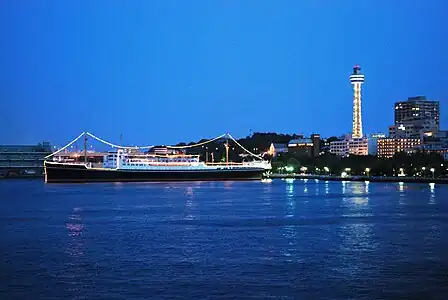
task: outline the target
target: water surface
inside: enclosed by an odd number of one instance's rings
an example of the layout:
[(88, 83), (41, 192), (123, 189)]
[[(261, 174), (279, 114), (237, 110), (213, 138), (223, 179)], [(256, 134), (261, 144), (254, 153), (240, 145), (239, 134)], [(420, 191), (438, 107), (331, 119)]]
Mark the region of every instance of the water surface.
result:
[(93, 184), (45, 184), (40, 181), (16, 181), (2, 180), (0, 184), (0, 249), (2, 256), (0, 263), (0, 299), (245, 299), (448, 299), (448, 187), (443, 185), (350, 182), (329, 182), (310, 180), (275, 180), (271, 182), (229, 182)]

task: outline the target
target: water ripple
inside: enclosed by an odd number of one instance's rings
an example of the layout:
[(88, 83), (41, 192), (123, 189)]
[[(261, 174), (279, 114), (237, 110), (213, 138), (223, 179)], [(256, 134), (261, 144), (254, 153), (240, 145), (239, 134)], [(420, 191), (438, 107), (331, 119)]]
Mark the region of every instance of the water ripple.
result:
[(448, 188), (440, 185), (431, 186), (414, 184), (307, 181), (301, 180), (288, 181), (274, 180), (270, 182), (227, 182), (46, 185), (38, 181), (0, 181), (0, 249), (3, 255), (0, 264), (0, 299), (287, 299), (448, 299), (448, 254)]

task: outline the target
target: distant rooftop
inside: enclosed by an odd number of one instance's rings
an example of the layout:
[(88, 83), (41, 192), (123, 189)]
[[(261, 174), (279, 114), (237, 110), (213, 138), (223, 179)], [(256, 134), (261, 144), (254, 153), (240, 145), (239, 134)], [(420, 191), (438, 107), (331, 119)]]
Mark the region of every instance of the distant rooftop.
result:
[(0, 152), (47, 152), (51, 152), (51, 147), (49, 143), (48, 142), (44, 142), (36, 145), (0, 145)]
[(274, 147), (277, 148), (287, 148), (287, 143), (273, 143)]
[(312, 139), (308, 138), (303, 138), (299, 139), (295, 139), (291, 140), (288, 144), (290, 145), (293, 144), (311, 144), (313, 143)]
[(408, 97), (408, 101), (423, 101), (427, 100), (426, 96), (416, 96), (412, 97)]

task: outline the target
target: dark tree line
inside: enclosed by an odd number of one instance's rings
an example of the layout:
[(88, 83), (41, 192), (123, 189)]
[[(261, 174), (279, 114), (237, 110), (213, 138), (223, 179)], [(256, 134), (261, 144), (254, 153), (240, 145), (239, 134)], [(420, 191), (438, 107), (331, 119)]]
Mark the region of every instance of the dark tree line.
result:
[[(251, 156), (245, 157), (239, 155), (247, 153), (237, 145), (230, 139), (222, 138), (223, 139), (216, 140), (210, 143), (203, 145), (186, 149), (186, 153), (193, 154), (199, 154), (204, 159), (208, 156), (210, 162), (211, 159), (212, 152), (216, 161), (221, 161), (225, 160), (225, 142), (229, 143), (229, 161), (239, 162), (243, 160), (250, 160)], [(256, 132), (250, 136), (236, 140), (244, 147), (251, 152), (258, 154), (268, 150), (272, 142), (273, 143), (287, 144), (291, 140), (299, 137), (299, 135), (293, 134), (261, 133)], [(207, 139), (202, 139), (196, 142), (191, 142), (187, 143), (183, 142), (176, 145), (177, 146), (181, 146), (192, 145), (202, 143), (207, 141)]]
[(408, 176), (447, 176), (448, 163), (445, 163), (442, 156), (433, 153), (429, 154), (422, 152), (411, 154), (401, 153), (397, 154), (392, 158), (383, 159), (375, 156), (351, 156), (342, 158), (327, 153), (316, 157), (299, 157), (291, 153), (282, 154), (273, 159), (272, 165), (275, 172), (282, 172), (286, 166), (292, 166), (295, 172), (300, 172), (300, 167), (307, 167), (307, 173), (339, 175), (348, 169), (351, 175), (391, 176), (396, 176), (402, 173)]

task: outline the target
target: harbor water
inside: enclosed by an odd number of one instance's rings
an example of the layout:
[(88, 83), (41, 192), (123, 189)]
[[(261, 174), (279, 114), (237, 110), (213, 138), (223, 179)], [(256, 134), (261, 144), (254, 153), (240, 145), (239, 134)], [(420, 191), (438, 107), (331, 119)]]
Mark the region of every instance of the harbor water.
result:
[(288, 299), (448, 299), (448, 185), (429, 184), (342, 182), (329, 182), (314, 180), (278, 180), (269, 181), (233, 182), (55, 184), (46, 184), (39, 180), (0, 180), (0, 299)]

